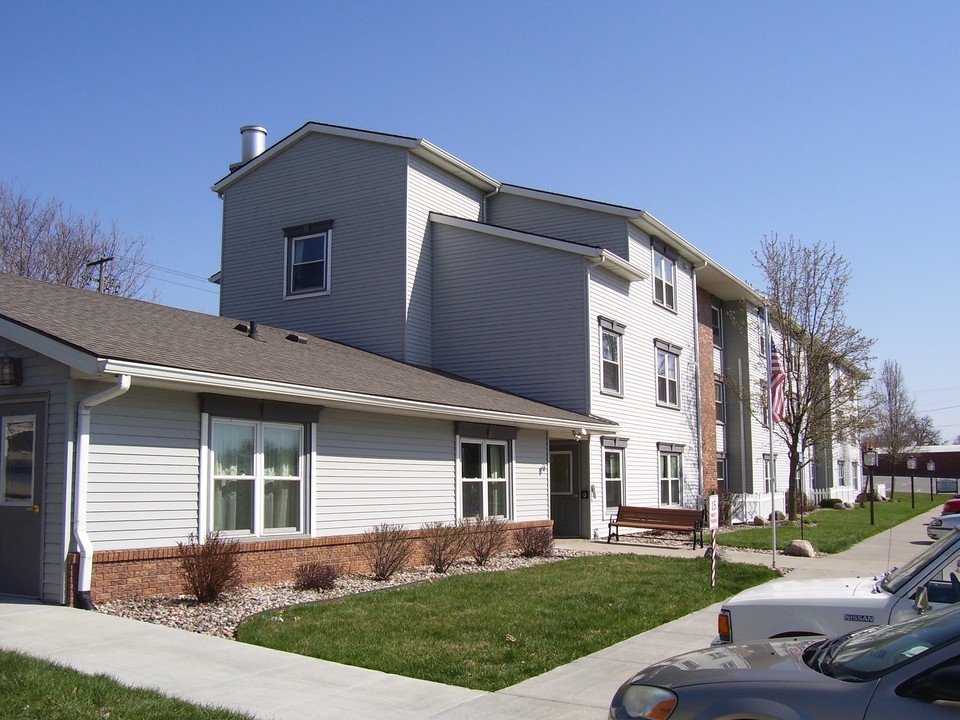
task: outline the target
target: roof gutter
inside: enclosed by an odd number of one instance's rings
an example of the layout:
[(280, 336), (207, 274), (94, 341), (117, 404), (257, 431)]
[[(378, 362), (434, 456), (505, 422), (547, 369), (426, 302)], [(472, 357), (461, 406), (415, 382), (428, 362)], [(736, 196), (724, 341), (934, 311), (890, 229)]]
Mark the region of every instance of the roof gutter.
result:
[(75, 597), (75, 606), (82, 609), (91, 610), (95, 609), (91, 596), (93, 553), (93, 548), (86, 528), (89, 444), (92, 408), (126, 393), (131, 385), (131, 377), (128, 373), (119, 376), (117, 384), (80, 401), (78, 408), (78, 418), (76, 434), (76, 455), (74, 501), (74, 535), (79, 551), (80, 558), (78, 580)]

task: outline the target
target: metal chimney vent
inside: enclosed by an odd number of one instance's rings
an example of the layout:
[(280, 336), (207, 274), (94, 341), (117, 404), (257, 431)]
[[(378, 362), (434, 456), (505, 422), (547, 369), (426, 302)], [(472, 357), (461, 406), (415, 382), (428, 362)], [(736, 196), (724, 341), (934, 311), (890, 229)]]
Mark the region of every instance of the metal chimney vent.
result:
[(256, 157), (264, 152), (267, 129), (261, 126), (248, 125), (241, 128), (240, 131), (242, 138), (242, 162), (246, 162)]

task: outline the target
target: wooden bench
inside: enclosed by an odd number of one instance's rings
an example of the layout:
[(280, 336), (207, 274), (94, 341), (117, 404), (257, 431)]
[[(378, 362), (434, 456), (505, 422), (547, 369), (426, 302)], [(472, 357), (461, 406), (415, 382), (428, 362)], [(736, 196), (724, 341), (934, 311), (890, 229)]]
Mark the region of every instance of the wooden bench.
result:
[(616, 527), (616, 538), (619, 542), (619, 527), (626, 527), (687, 532), (691, 532), (693, 540), (693, 549), (697, 549), (698, 537), (700, 547), (704, 547), (703, 540), (703, 514), (701, 510), (670, 507), (658, 508), (620, 505), (616, 514), (611, 517), (608, 526), (608, 544)]

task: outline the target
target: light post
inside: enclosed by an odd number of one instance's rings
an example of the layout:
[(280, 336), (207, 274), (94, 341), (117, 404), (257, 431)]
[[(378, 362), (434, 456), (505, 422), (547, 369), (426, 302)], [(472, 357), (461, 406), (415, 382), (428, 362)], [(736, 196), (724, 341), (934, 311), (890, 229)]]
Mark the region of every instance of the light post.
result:
[(933, 474), (935, 470), (935, 462), (932, 460), (928, 460), (926, 466), (927, 471), (930, 475), (929, 481), (930, 485), (930, 498), (931, 502), (934, 498), (933, 483)]
[(915, 509), (915, 499), (914, 476), (917, 466), (917, 462), (916, 458), (911, 456), (907, 458), (906, 463), (907, 467), (910, 471), (911, 501), (911, 507)]
[(876, 451), (871, 448), (864, 453), (863, 460), (864, 465), (868, 468), (870, 501), (870, 524), (875, 525), (874, 488), (874, 470), (878, 461), (878, 455)]

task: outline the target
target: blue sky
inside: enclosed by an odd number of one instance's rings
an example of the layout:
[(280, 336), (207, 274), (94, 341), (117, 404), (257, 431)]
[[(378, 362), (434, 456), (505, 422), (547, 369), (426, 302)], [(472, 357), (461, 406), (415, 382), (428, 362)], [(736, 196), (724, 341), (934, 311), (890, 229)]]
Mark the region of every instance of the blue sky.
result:
[(7, 0), (0, 8), (0, 65), (5, 68), (0, 123), (0, 178), (31, 194), (60, 197), (78, 212), (116, 220), (126, 233), (145, 237), (161, 303), (217, 313), (217, 289), (203, 280), (219, 268), (220, 202), (210, 188), (240, 156), (240, 126), (255, 123), (269, 128), (268, 145), (310, 120), (425, 138), (498, 180), (645, 209), (747, 282), (762, 285), (752, 255), (769, 232), (833, 244), (854, 269), (847, 319), (876, 341), (875, 356), (900, 362), (919, 411), (931, 415), (946, 440), (960, 435), (960, 378), (954, 369), (960, 349), (955, 325), (960, 131), (960, 2), (657, 2), (490, 0), (479, 2), (50, 2)]

